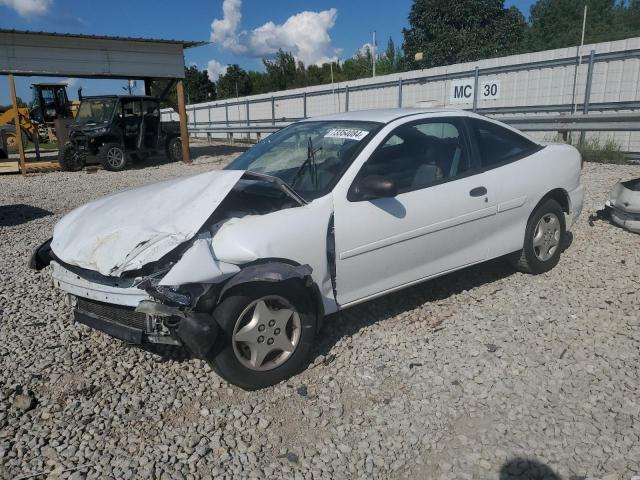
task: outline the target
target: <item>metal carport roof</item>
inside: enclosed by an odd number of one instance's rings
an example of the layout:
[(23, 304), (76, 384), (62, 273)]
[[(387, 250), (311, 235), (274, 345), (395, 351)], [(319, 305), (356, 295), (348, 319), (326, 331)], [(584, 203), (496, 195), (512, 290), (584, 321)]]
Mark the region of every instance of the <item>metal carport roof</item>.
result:
[(184, 78), (184, 49), (206, 44), (206, 42), (92, 35), (45, 32), (40, 32), (0, 29), (0, 74), (9, 74), (35, 76), (47, 76), (130, 79), (135, 78)]

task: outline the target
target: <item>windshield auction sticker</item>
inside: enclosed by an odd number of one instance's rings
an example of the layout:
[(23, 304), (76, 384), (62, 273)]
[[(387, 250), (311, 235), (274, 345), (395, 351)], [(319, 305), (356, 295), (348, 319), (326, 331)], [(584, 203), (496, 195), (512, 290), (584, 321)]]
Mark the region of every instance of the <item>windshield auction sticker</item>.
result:
[(357, 129), (341, 128), (333, 128), (328, 131), (324, 136), (324, 138), (336, 138), (353, 140), (358, 141), (362, 140), (369, 132), (364, 130)]

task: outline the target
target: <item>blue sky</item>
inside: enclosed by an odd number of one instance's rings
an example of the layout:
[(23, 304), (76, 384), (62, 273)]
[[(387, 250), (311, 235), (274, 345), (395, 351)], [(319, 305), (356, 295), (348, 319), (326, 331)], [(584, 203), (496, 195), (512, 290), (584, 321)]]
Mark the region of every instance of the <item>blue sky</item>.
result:
[[(237, 63), (247, 69), (261, 69), (260, 57), (282, 47), (309, 63), (331, 58), (349, 58), (364, 44), (371, 41), (371, 32), (376, 29), (379, 48), (384, 48), (390, 35), (399, 46), (402, 42), (402, 28), (407, 26), (407, 16), (413, 0), (308, 0), (303, 2), (292, 0), (226, 0), (228, 15), (223, 15), (223, 0), (193, 0), (180, 3), (155, 0), (0, 0), (0, 27), (28, 30), (209, 41), (213, 32), (217, 44), (186, 50), (185, 62), (218, 74), (226, 64)], [(75, 98), (77, 87), (82, 86), (86, 95), (121, 92), (125, 82), (121, 81), (80, 79), (69, 90), (70, 97)], [(18, 95), (25, 100), (30, 100), (29, 84), (42, 78), (17, 78)], [(532, 0), (506, 0), (506, 6), (516, 5), (527, 17)], [(0, 77), (0, 104), (9, 103), (8, 83), (5, 77)], [(217, 25), (212, 27), (213, 19), (218, 19)]]

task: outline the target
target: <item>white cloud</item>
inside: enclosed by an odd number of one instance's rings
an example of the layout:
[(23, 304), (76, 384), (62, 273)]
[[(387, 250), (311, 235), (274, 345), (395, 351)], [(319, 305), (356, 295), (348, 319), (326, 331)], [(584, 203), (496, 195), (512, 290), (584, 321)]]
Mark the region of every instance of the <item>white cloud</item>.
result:
[(222, 48), (237, 54), (243, 54), (256, 57), (262, 57), (275, 54), (279, 49), (292, 53), (296, 59), (300, 60), (307, 64), (318, 64), (336, 60), (340, 50), (333, 47), (329, 31), (335, 24), (337, 13), (335, 8), (318, 12), (304, 11), (291, 16), (281, 26), (270, 21), (259, 27), (249, 31), (244, 30), (240, 31), (241, 15), (241, 0), (224, 0), (223, 7), (223, 18), (214, 20), (211, 26), (211, 41), (218, 44)]
[(209, 77), (210, 81), (217, 81), (220, 76), (225, 74), (227, 70), (228, 66), (224, 65), (217, 61), (212, 59), (208, 62), (207, 66), (207, 70)]
[(64, 82), (61, 83), (64, 83), (68, 86), (66, 87), (71, 87), (75, 85), (78, 81), (80, 79), (74, 78), (68, 78), (62, 81)]
[(210, 38), (212, 42), (218, 44), (223, 48), (231, 51), (235, 53), (244, 53), (247, 48), (239, 43), (238, 30), (242, 18), (241, 11), (241, 0), (224, 0), (223, 5), (223, 19), (214, 19), (211, 25), (211, 34)]
[(356, 55), (361, 55), (366, 56), (367, 52), (372, 53), (373, 51), (373, 46), (371, 43), (367, 42), (360, 47), (356, 53)]
[[(368, 42), (365, 42), (356, 52), (352, 58), (356, 58), (358, 56), (363, 56), (372, 55), (374, 50), (373, 49), (373, 44)], [(375, 55), (377, 60), (378, 59), (380, 58), (380, 54), (378, 50), (376, 49)]]
[(34, 15), (44, 15), (48, 10), (53, 0), (0, 0), (0, 6), (5, 6), (14, 10), (21, 16), (26, 17)]

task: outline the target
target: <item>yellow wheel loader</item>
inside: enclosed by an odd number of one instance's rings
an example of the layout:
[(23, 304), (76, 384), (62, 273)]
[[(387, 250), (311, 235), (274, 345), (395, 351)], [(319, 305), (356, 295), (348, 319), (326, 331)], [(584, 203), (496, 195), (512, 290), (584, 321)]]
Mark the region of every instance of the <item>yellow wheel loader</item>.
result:
[[(32, 85), (33, 99), (29, 107), (18, 107), (18, 116), (22, 135), (20, 140), (26, 145), (27, 141), (43, 141), (47, 140), (52, 143), (56, 141), (56, 121), (60, 119), (69, 119), (69, 124), (73, 119), (79, 105), (79, 101), (69, 102), (66, 90), (66, 83), (37, 83)], [(0, 115), (0, 134), (5, 141), (0, 141), (0, 145), (4, 143), (9, 153), (15, 153), (18, 149), (18, 138), (16, 133), (14, 109), (10, 109)]]

